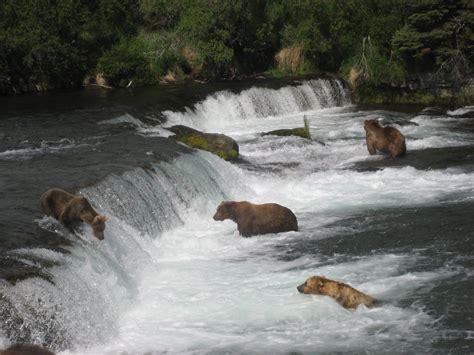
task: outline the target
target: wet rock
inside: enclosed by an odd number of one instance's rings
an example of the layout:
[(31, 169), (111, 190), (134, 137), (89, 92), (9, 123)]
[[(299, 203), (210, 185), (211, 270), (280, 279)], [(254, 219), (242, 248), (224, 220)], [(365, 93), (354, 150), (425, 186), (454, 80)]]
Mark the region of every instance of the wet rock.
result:
[(267, 135), (286, 136), (296, 136), (307, 139), (311, 139), (311, 135), (309, 130), (309, 126), (308, 122), (306, 118), (304, 118), (304, 127), (300, 128), (286, 129), (280, 129), (262, 133), (263, 136)]
[(225, 160), (232, 160), (237, 158), (239, 153), (239, 147), (235, 140), (223, 134), (210, 133), (206, 133), (181, 125), (176, 125), (166, 129), (176, 134), (170, 137), (193, 148), (205, 150), (217, 155)]

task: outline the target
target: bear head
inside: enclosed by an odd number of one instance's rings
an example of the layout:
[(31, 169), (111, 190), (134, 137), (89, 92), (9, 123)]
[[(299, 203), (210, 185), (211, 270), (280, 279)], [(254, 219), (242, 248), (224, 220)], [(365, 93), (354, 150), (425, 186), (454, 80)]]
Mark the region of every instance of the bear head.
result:
[(364, 123), (364, 129), (367, 131), (372, 130), (376, 130), (382, 128), (382, 127), (378, 121), (374, 119), (370, 119), (372, 120), (365, 120)]
[(98, 215), (94, 217), (94, 218), (91, 225), (92, 227), (94, 236), (100, 240), (104, 239), (105, 222), (107, 219), (107, 217), (103, 215)]
[(219, 205), (215, 214), (212, 218), (217, 221), (222, 221), (227, 219), (232, 218), (232, 214), (234, 202), (228, 201), (224, 201), (219, 204)]
[(301, 293), (307, 294), (311, 294), (326, 295), (334, 297), (338, 295), (339, 283), (336, 281), (331, 280), (321, 276), (312, 276), (307, 279), (304, 283), (297, 287), (297, 290)]

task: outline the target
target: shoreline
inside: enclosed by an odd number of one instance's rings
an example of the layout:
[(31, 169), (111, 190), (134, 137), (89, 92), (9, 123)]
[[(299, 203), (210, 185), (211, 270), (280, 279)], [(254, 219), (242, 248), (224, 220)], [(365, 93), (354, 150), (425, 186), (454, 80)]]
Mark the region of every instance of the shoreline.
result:
[(221, 78), (217, 80), (201, 80), (190, 78), (182, 80), (167, 81), (161, 80), (151, 84), (125, 87), (115, 87), (110, 85), (102, 78), (98, 81), (84, 80), (83, 85), (60, 88), (49, 87), (43, 84), (25, 84), (11, 87), (7, 92), (5, 82), (0, 93), (0, 98), (43, 95), (47, 94), (80, 92), (86, 90), (103, 90), (108, 92), (148, 88), (169, 87), (184, 85), (207, 85), (229, 83), (235, 83), (258, 82), (270, 84), (279, 82), (288, 83), (304, 80), (331, 78), (341, 80), (349, 90), (354, 104), (363, 105), (404, 105), (454, 107), (474, 105), (474, 77), (467, 78), (464, 84), (456, 89), (453, 85), (443, 83), (425, 87), (419, 83), (407, 85), (394, 85), (382, 84), (377, 86), (364, 84), (354, 88), (344, 79), (333, 73), (311, 73), (300, 75), (277, 76), (264, 73), (257, 73), (252, 75), (229, 78)]

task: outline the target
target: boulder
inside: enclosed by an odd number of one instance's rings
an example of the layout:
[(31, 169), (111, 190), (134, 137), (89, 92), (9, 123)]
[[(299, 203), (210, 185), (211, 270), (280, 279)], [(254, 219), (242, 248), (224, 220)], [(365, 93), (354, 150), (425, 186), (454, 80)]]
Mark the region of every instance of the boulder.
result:
[(304, 127), (300, 128), (286, 129), (280, 129), (267, 132), (266, 132), (262, 134), (263, 136), (267, 135), (286, 136), (296, 136), (307, 139), (311, 139), (311, 135), (309, 130), (309, 126), (308, 122), (306, 118), (304, 118)]
[(167, 129), (176, 134), (170, 137), (193, 148), (205, 150), (217, 155), (225, 160), (232, 160), (237, 158), (239, 153), (239, 148), (237, 143), (234, 139), (222, 134), (210, 133), (206, 133), (181, 125), (176, 125), (168, 128)]

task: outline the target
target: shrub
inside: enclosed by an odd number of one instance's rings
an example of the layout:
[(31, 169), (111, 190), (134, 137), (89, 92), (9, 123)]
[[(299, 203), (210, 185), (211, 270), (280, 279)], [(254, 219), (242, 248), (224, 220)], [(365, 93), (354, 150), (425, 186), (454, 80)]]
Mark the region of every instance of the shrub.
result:
[(341, 67), (341, 75), (350, 83), (353, 88), (362, 84), (371, 85), (390, 84), (401, 84), (405, 79), (407, 74), (405, 69), (401, 63), (394, 57), (387, 58), (387, 56), (383, 55), (381, 49), (375, 44), (371, 42), (370, 37), (365, 37), (359, 55), (354, 56), (345, 61)]
[(102, 73), (109, 83), (115, 86), (126, 86), (131, 82), (138, 85), (147, 84), (153, 82), (156, 76), (149, 61), (146, 57), (147, 47), (144, 41), (138, 37), (121, 40), (118, 44), (114, 46), (103, 54), (100, 58), (97, 65), (97, 72)]

